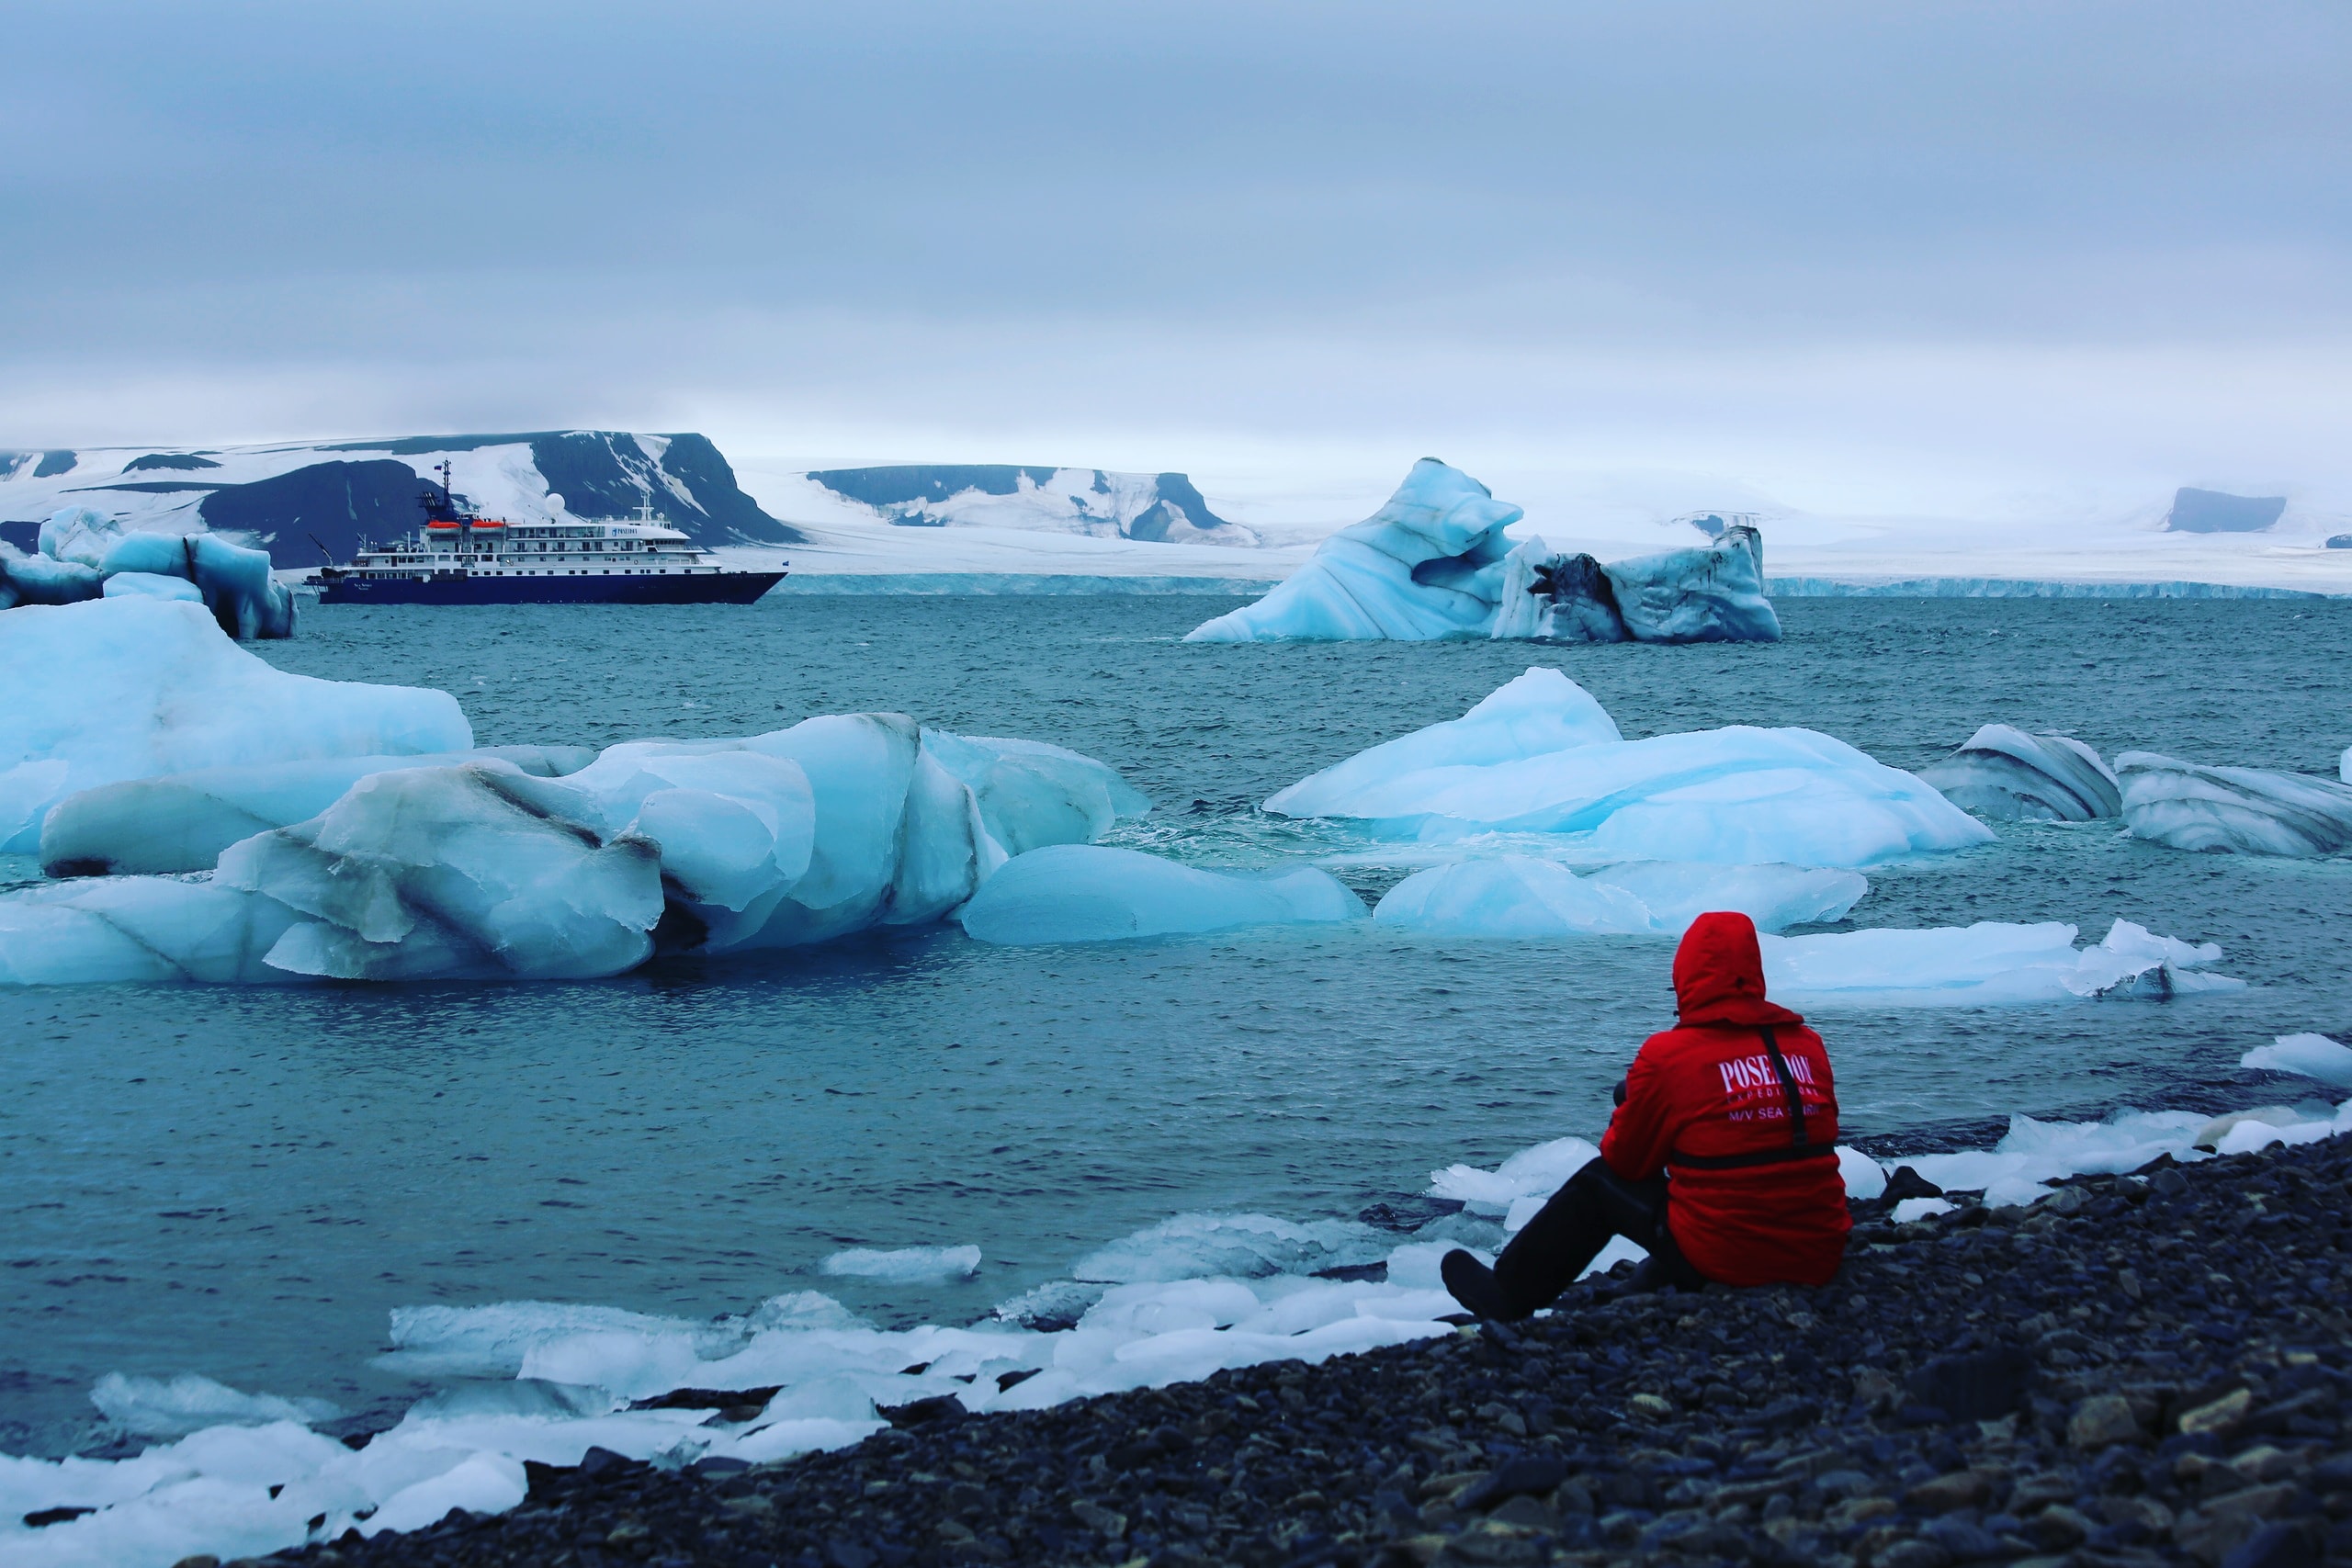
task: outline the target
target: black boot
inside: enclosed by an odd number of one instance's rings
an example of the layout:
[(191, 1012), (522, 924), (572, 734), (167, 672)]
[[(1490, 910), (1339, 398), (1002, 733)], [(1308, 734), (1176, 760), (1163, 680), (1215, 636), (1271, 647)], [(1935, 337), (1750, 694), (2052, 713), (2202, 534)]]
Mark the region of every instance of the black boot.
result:
[(1512, 1313), (1493, 1270), (1466, 1250), (1454, 1249), (1442, 1258), (1441, 1272), (1443, 1284), (1453, 1297), (1466, 1311), (1481, 1318), (1510, 1322), (1521, 1314)]

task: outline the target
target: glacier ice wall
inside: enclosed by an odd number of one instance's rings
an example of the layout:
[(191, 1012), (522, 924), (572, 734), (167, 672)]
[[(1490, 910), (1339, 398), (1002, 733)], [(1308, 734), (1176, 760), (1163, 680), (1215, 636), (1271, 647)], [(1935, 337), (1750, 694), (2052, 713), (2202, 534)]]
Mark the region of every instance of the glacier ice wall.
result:
[(1950, 757), (1919, 771), (1918, 775), (1962, 808), (1996, 820), (2034, 819), (2076, 822), (2113, 818), (2121, 815), (2120, 782), (2094, 749), (2067, 736), (2027, 733), (2006, 724), (1986, 724)]
[(1540, 538), (1511, 545), (1504, 532), (1523, 514), (1467, 475), (1434, 458), (1423, 458), (1375, 515), (1329, 538), (1305, 565), (1259, 601), (1211, 620), (1187, 635), (1191, 641), (1433, 639), (1478, 637), (1590, 642), (1776, 640), (1781, 634), (1762, 578), (1761, 538), (1753, 527), (1736, 525), (1708, 545), (1604, 566), (1589, 555), (1554, 555)]
[(1622, 741), (1588, 694), (1556, 671), (1533, 670), (1502, 688), (1465, 716), (1369, 750), (1276, 793), (1263, 807), (1278, 816), (1349, 818), (1375, 837), (1435, 841), (1499, 831), (1570, 835), (1577, 852), (1594, 860), (1858, 868), (1913, 854), (1959, 849), (1991, 840), (1991, 831), (1913, 775), (1884, 766), (1841, 741), (1809, 729), (1742, 727)]
[(71, 794), (112, 783), (216, 767), (331, 758), (457, 751), (471, 748), (472, 731), (454, 698), (440, 691), (321, 680), (282, 672), (232, 643), (201, 605), (141, 597), (115, 597), (58, 606), (28, 605), (0, 615), (0, 852), (32, 853), (47, 810)]

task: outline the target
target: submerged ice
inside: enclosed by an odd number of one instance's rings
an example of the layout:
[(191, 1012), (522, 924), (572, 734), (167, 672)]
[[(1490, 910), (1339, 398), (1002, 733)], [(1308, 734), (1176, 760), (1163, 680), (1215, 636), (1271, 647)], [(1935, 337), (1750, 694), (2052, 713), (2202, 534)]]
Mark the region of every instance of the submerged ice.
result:
[(1497, 501), (1483, 484), (1435, 458), (1423, 458), (1374, 516), (1330, 536), (1306, 563), (1261, 600), (1207, 622), (1187, 636), (1193, 641), (1433, 639), (1483, 637), (1595, 642), (1777, 640), (1781, 632), (1763, 584), (1760, 538), (1752, 527), (1735, 527), (1710, 545), (1604, 566), (1589, 555), (1555, 555), (1540, 538), (1511, 545), (1505, 531), (1524, 514), (1520, 507)]
[(1589, 695), (1556, 670), (1533, 669), (1488, 696), (1465, 716), (1369, 750), (1276, 793), (1264, 809), (1283, 816), (1348, 818), (1378, 838), (1442, 840), (1501, 830), (1572, 836), (1573, 848), (1590, 858), (1852, 868), (1990, 841), (1991, 832), (1926, 784), (1815, 730), (1738, 726), (1626, 741)]
[(1001, 946), (1106, 941), (1279, 924), (1317, 923), (1363, 918), (1366, 910), (1359, 898), (1324, 871), (1307, 867), (1261, 874), (1206, 870), (1130, 850), (1075, 844), (1037, 849), (1011, 861), (986, 883), (956, 916), (968, 936)]

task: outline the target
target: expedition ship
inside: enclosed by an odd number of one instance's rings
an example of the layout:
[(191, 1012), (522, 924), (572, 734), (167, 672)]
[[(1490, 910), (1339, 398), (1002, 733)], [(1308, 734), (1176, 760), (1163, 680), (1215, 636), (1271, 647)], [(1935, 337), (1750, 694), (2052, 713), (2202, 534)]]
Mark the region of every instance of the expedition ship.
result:
[(427, 519), (417, 534), (390, 545), (364, 544), (350, 565), (327, 565), (312, 577), (323, 604), (748, 604), (759, 598), (786, 575), (786, 570), (741, 570), (719, 565), (710, 551), (653, 515), (650, 505), (640, 505), (634, 520), (520, 524), (483, 517), (449, 488), (449, 465), (445, 462), (419, 499)]

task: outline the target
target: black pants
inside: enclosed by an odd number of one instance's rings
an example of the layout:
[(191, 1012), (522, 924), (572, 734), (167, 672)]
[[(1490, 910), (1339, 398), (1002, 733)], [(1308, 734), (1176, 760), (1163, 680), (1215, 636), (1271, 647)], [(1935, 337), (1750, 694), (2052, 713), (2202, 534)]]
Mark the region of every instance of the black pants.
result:
[(1649, 1284), (1695, 1289), (1705, 1280), (1681, 1256), (1667, 1225), (1668, 1183), (1664, 1177), (1634, 1183), (1620, 1177), (1598, 1157), (1579, 1169), (1511, 1240), (1498, 1258), (1494, 1273), (1516, 1317), (1550, 1305), (1589, 1266), (1612, 1236), (1622, 1235), (1651, 1253), (1644, 1272)]

